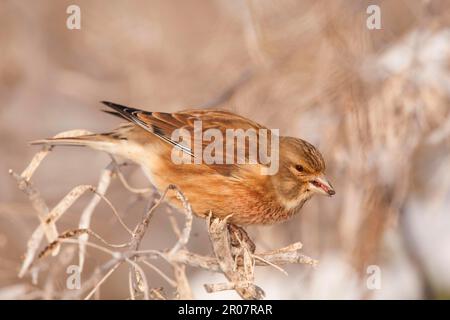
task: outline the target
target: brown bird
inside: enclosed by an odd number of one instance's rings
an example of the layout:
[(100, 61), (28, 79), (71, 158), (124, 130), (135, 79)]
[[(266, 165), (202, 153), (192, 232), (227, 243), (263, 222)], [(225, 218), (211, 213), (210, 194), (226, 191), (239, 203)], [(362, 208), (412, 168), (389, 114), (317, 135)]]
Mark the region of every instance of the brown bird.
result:
[[(70, 138), (44, 139), (32, 142), (32, 144), (67, 145), (86, 146), (134, 161), (141, 166), (151, 182), (161, 194), (169, 184), (176, 184), (187, 197), (195, 214), (200, 217), (206, 217), (211, 211), (214, 216), (222, 218), (229, 216), (229, 222), (237, 225), (270, 224), (283, 221), (291, 217), (301, 209), (304, 203), (316, 193), (331, 196), (336, 192), (324, 176), (325, 165), (322, 155), (313, 145), (301, 139), (283, 136), (279, 137), (278, 149), (270, 152), (278, 152), (278, 170), (273, 174), (262, 174), (269, 166), (258, 157), (257, 163), (195, 163), (196, 154), (190, 145), (174, 140), (173, 135), (176, 130), (181, 131), (183, 137), (187, 134), (192, 134), (190, 142), (194, 144), (199, 141), (196, 135), (196, 121), (202, 121), (201, 134), (212, 128), (223, 134), (229, 129), (258, 130), (266, 128), (246, 118), (227, 111), (198, 109), (172, 113), (150, 112), (124, 106), (109, 102), (102, 102), (113, 110), (104, 111), (124, 119), (127, 123), (108, 133), (87, 135)], [(174, 148), (185, 157), (193, 159), (192, 163), (174, 163)], [(246, 141), (239, 151), (239, 144), (231, 151), (236, 154), (240, 151), (245, 151), (245, 160), (249, 158), (250, 141)], [(167, 200), (176, 207), (182, 206), (175, 195), (170, 194)], [(223, 148), (216, 148), (214, 156), (225, 156), (231, 154)], [(201, 141), (201, 146), (205, 147), (205, 141)]]

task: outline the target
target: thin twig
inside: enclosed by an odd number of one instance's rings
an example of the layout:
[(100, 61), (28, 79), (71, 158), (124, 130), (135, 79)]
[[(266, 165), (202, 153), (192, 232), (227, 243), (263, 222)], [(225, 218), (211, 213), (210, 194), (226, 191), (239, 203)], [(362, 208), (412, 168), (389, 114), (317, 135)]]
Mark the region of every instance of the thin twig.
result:
[(97, 291), (100, 287), (112, 274), (121, 264), (122, 262), (119, 261), (106, 273), (89, 293), (85, 298), (84, 300), (89, 300)]

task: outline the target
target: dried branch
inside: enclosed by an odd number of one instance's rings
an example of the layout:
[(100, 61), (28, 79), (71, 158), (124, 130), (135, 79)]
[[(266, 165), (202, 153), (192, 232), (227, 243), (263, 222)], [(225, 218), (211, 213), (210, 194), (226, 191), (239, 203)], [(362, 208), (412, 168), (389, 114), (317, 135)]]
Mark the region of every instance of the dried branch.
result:
[[(18, 184), (19, 189), (25, 193), (28, 197), (33, 207), (38, 214), (39, 219), (41, 223), (40, 226), (43, 230), (43, 232), (49, 242), (53, 241), (58, 237), (58, 232), (54, 223), (55, 222), (50, 221), (47, 223), (49, 212), (48, 206), (45, 202), (45, 200), (41, 197), (40, 193), (34, 186), (29, 179), (27, 179), (10, 170), (10, 174), (15, 178)], [(55, 256), (57, 252), (55, 249)]]
[(132, 193), (134, 193), (140, 195), (151, 192), (153, 192), (156, 190), (152, 187), (146, 188), (136, 188), (131, 186), (125, 178), (120, 168), (122, 166), (124, 166), (128, 164), (126, 163), (118, 164), (116, 160), (112, 156), (112, 162), (114, 163), (115, 167), (115, 172), (120, 181), (125, 188)]
[(95, 286), (89, 293), (85, 298), (85, 300), (89, 300), (99, 289), (100, 287), (112, 274), (121, 264), (123, 262), (118, 262), (99, 280), (95, 285)]
[[(90, 226), (90, 222), (94, 211), (97, 206), (101, 200), (101, 195), (105, 194), (109, 186), (111, 180), (113, 163), (111, 163), (104, 169), (101, 175), (99, 182), (97, 186), (97, 193), (99, 194), (94, 195), (92, 199), (86, 207), (82, 213), (79, 223), (79, 229), (88, 229)], [(85, 257), (86, 251), (86, 243), (88, 240), (89, 236), (88, 234), (80, 236), (79, 251), (79, 263), (80, 271), (82, 271), (84, 266)]]
[(227, 222), (228, 216), (226, 219), (222, 220), (215, 218), (210, 214), (207, 220), (207, 226), (214, 252), (222, 271), (231, 284), (229, 285), (244, 299), (262, 299), (265, 294), (260, 288), (253, 284), (254, 280), (253, 271), (254, 266), (253, 259), (248, 254), (246, 248), (240, 247), (244, 249), (244, 265), (237, 265), (231, 251), (230, 235)]
[(193, 293), (186, 275), (185, 269), (185, 265), (181, 264), (173, 264), (175, 277), (176, 278), (177, 288), (178, 298), (182, 300), (192, 300), (193, 298)]
[[(31, 183), (31, 177), (44, 159), (53, 148), (49, 146), (43, 146), (41, 150), (34, 156), (25, 170), (24, 170), (20, 176), (11, 169), (9, 172), (17, 181), (19, 189), (27, 194), (34, 208), (37, 212), (41, 222), (40, 226), (41, 230), (35, 230), (27, 243), (27, 249), (23, 263), (19, 272), (19, 277), (23, 277), (27, 271), (33, 260), (45, 233), (48, 241), (51, 242), (55, 240), (58, 234), (56, 227), (54, 223), (50, 224), (45, 223), (49, 210), (47, 205), (38, 192)], [(72, 130), (57, 134), (54, 138), (71, 137), (81, 135), (90, 134), (90, 132), (85, 130)], [(58, 250), (55, 250), (54, 254), (58, 254)], [(35, 270), (35, 274), (39, 271)]]

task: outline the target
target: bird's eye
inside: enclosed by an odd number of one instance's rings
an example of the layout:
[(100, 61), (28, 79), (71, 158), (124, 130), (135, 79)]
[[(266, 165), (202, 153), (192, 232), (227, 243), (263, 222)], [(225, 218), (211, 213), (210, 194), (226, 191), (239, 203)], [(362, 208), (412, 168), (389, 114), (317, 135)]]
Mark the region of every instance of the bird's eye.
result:
[(304, 167), (301, 165), (296, 165), (295, 168), (298, 172), (303, 172), (304, 171)]

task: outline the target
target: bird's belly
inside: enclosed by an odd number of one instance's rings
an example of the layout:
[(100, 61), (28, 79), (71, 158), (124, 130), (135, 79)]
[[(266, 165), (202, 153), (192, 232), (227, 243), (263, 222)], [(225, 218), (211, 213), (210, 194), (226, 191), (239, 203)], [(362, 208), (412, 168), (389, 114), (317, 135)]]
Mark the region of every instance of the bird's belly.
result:
[[(149, 170), (143, 169), (152, 184), (162, 193), (171, 184), (177, 185), (183, 193), (189, 202), (196, 216), (204, 218), (208, 216), (211, 212), (213, 216), (219, 217), (223, 219), (229, 216), (229, 222), (239, 225), (268, 224), (272, 224), (284, 221), (290, 218), (294, 214), (295, 210), (287, 210), (281, 206), (274, 200), (269, 200), (256, 194), (251, 190), (223, 184), (220, 180), (212, 178), (208, 180), (204, 178), (197, 177), (197, 179), (176, 180), (172, 179), (170, 174), (166, 175), (156, 174)], [(174, 193), (168, 193), (167, 198), (169, 204), (179, 209), (183, 208), (181, 203)]]
[[(155, 188), (162, 194), (170, 184), (176, 185), (186, 197), (196, 215), (203, 218), (211, 214), (222, 219), (229, 216), (229, 222), (239, 225), (266, 224), (273, 224), (287, 220), (296, 212), (296, 208), (287, 208), (281, 205), (273, 195), (265, 188), (256, 189), (254, 185), (237, 181), (225, 176), (216, 173), (204, 167), (195, 165), (175, 165), (160, 155), (154, 154), (153, 159), (147, 158), (145, 163), (141, 163), (144, 173)], [(169, 192), (166, 199), (174, 207), (182, 209), (182, 204), (175, 193)]]

